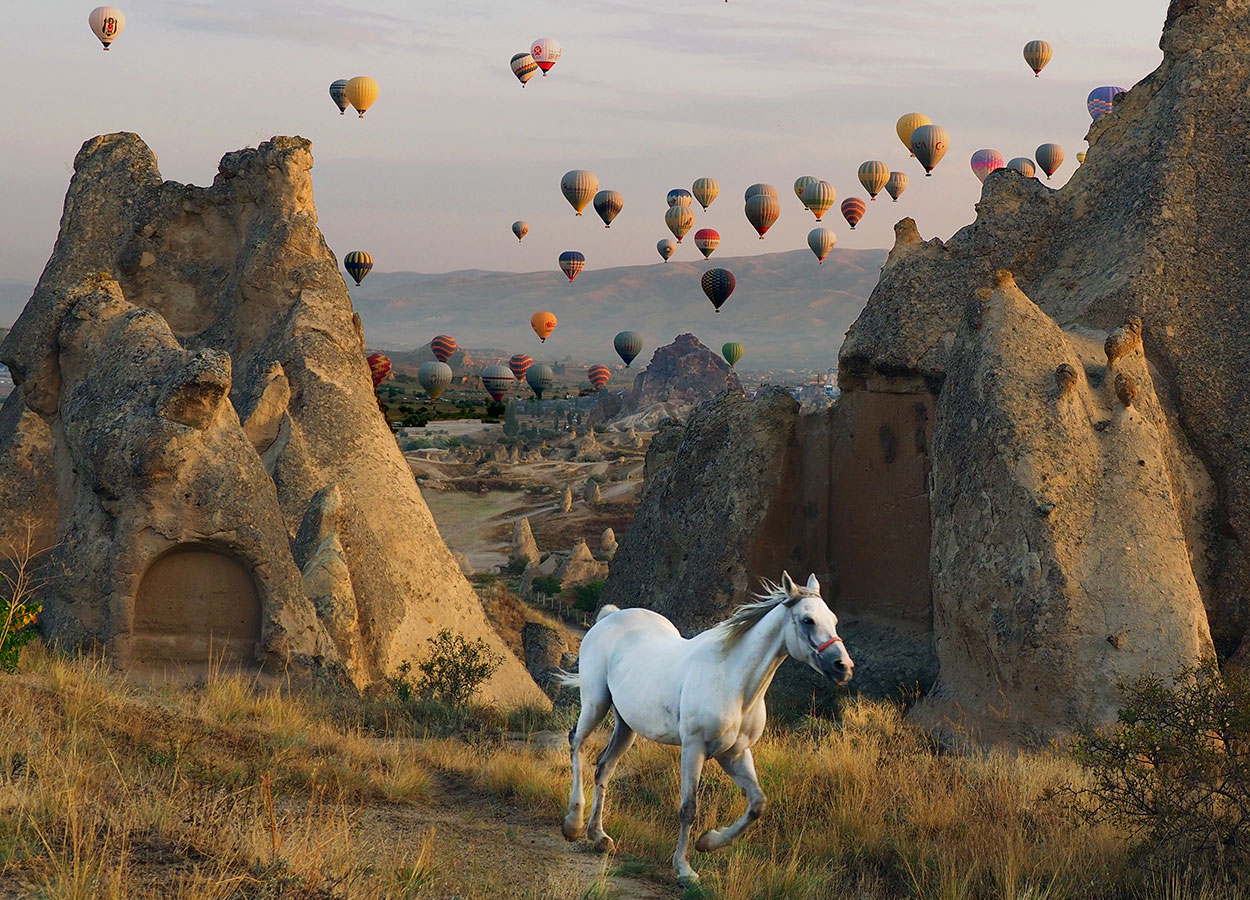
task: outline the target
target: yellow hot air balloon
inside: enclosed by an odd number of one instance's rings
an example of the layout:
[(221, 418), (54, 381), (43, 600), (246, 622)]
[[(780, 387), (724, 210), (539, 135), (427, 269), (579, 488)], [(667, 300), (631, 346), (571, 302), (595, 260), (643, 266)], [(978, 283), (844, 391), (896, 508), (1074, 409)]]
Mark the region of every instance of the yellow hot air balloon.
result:
[(870, 195), (871, 199), (875, 201), (875, 197), (887, 185), (891, 171), (887, 163), (877, 160), (872, 160), (862, 164), (858, 171), (858, 177), (861, 184)]
[(668, 208), (664, 217), (665, 223), (676, 238), (678, 243), (681, 243), (683, 237), (689, 232), (695, 221), (695, 215), (690, 207), (679, 204)]
[(1082, 151), (1076, 154), (1076, 158), (1079, 165), (1083, 165), (1086, 159), (1086, 152)]
[(911, 147), (911, 137), (915, 130), (923, 126), (931, 124), (931, 120), (925, 115), (913, 112), (904, 115), (897, 120), (896, 127), (896, 132), (900, 140), (908, 150), (912, 157), (916, 156)]
[(359, 117), (363, 118), (364, 114), (378, 98), (380, 90), (378, 83), (372, 78), (365, 76), (356, 76), (349, 80), (344, 90), (345, 96), (351, 104), (358, 112)]
[(808, 185), (816, 183), (819, 179), (809, 175), (799, 177), (794, 183), (794, 191), (799, 200), (806, 206), (804, 199), (804, 192)]
[(717, 197), (719, 193), (719, 185), (716, 180), (708, 177), (704, 177), (696, 180), (692, 186), (692, 192), (695, 198), (701, 205), (705, 211)]
[(534, 314), (531, 318), (531, 327), (543, 343), (551, 334), (557, 326), (557, 320), (553, 313), (546, 311), (541, 311)]
[(599, 183), (597, 177), (592, 173), (586, 170), (571, 170), (562, 177), (560, 187), (565, 198), (574, 209), (577, 216), (581, 216), (584, 209), (590, 202), (599, 189)]
[(1034, 72), (1036, 77), (1040, 77), (1040, 73), (1053, 57), (1053, 49), (1048, 42), (1041, 40), (1034, 40), (1026, 44), (1023, 53), (1025, 60)]
[(823, 216), (836, 202), (837, 193), (833, 186), (826, 181), (818, 180), (806, 186), (801, 198), (804, 204), (815, 216), (817, 222), (821, 221)]

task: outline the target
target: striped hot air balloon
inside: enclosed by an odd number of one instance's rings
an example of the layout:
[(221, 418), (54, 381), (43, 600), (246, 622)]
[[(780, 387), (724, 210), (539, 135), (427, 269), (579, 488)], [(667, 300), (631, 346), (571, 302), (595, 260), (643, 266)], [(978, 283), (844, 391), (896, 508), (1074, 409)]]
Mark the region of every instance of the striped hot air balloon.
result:
[(1093, 121), (1096, 121), (1113, 110), (1117, 98), (1128, 91), (1122, 87), (1104, 86), (1094, 89), (1087, 97), (1087, 109)]
[(89, 15), (89, 24), (94, 34), (101, 42), (105, 51), (109, 51), (111, 43), (121, 34), (125, 26), (125, 17), (121, 10), (112, 6), (102, 6), (93, 9)]
[(522, 380), (528, 370), (533, 364), (533, 359), (527, 354), (520, 353), (512, 356), (509, 360), (508, 365), (514, 376), (518, 381)]
[(520, 82), (523, 89), (539, 68), (532, 54), (523, 51), (512, 56), (510, 66), (513, 74)]
[(717, 312), (733, 292), (736, 286), (736, 280), (731, 272), (721, 268), (715, 268), (704, 272), (701, 278), (701, 287)]
[(756, 183), (747, 188), (744, 195), (744, 200), (750, 200), (753, 196), (760, 195), (766, 195), (778, 200), (779, 196), (777, 189), (773, 185), (762, 183)]
[(418, 379), (431, 401), (436, 401), (451, 383), (453, 376), (452, 369), (445, 362), (437, 361), (429, 361), (421, 365), (418, 371)]
[(619, 192), (612, 190), (604, 190), (598, 192), (593, 199), (593, 206), (596, 212), (605, 223), (605, 227), (610, 228), (611, 223), (623, 208), (623, 197)]
[(712, 204), (719, 194), (719, 184), (715, 179), (708, 177), (701, 177), (694, 182), (692, 186), (693, 195), (705, 211)]
[(657, 251), (666, 263), (674, 254), (677, 248), (677, 242), (671, 239), (663, 239), (657, 242)]
[(1026, 177), (1035, 177), (1036, 171), (1036, 167), (1031, 159), (1023, 157), (1012, 158), (1007, 164), (1006, 168), (1013, 170)]
[(745, 214), (748, 220), (758, 233), (762, 241), (765, 234), (779, 217), (781, 209), (779, 200), (775, 197), (764, 193), (760, 193), (753, 196), (745, 202)]
[(362, 118), (379, 96), (380, 88), (375, 80), (366, 76), (357, 76), (350, 79), (345, 87), (345, 95), (351, 104), (358, 112), (358, 116)]
[(457, 347), (456, 341), (450, 335), (439, 335), (432, 339), (430, 346), (435, 357), (439, 362), (446, 363), (456, 351)]
[(855, 197), (851, 197), (844, 200), (841, 205), (841, 212), (853, 231), (868, 209), (866, 203), (862, 198)]
[(1055, 143), (1046, 143), (1039, 146), (1035, 152), (1035, 158), (1039, 167), (1046, 173), (1048, 180), (1063, 164), (1065, 155), (1062, 147)]
[(1048, 42), (1041, 40), (1033, 40), (1026, 44), (1023, 51), (1025, 61), (1035, 73), (1035, 77), (1040, 77), (1040, 73), (1053, 58), (1053, 49)]
[(728, 342), (722, 345), (722, 355), (732, 369), (742, 357), (744, 353), (744, 349), (742, 344), (738, 342)]
[(688, 190), (677, 188), (669, 191), (666, 196), (667, 206), (671, 208), (676, 205), (691, 206), (693, 201), (693, 195)]
[(1006, 160), (1002, 153), (994, 149), (987, 148), (976, 151), (971, 158), (971, 167), (978, 180), (983, 184), (991, 173), (1006, 166)]
[(696, 248), (707, 258), (716, 250), (719, 245), (721, 239), (719, 234), (715, 229), (705, 228), (695, 232), (694, 240)]
[(344, 267), (358, 286), (371, 270), (374, 264), (372, 257), (365, 251), (356, 250), (348, 253), (344, 258)]
[(878, 160), (863, 162), (858, 171), (858, 178), (861, 184), (869, 194), (871, 200), (875, 201), (876, 196), (883, 190), (889, 179), (891, 170), (886, 163)]
[(370, 369), (373, 385), (375, 389), (391, 374), (392, 368), (392, 362), (387, 356), (379, 352), (368, 354), (367, 361)]
[(917, 159), (925, 169), (926, 177), (930, 177), (934, 168), (939, 164), (949, 148), (949, 135), (945, 128), (933, 124), (929, 124), (918, 127), (912, 135), (912, 150)]
[(554, 373), (552, 368), (545, 364), (536, 364), (527, 371), (526, 382), (540, 401), (544, 392), (550, 390), (554, 383)]
[(806, 208), (806, 203), (804, 199), (804, 192), (809, 185), (814, 184), (820, 180), (812, 176), (806, 175), (798, 178), (794, 183), (793, 188), (796, 195)]
[(689, 205), (676, 204), (667, 210), (664, 217), (665, 223), (680, 244), (683, 238), (693, 226), (695, 219), (693, 211)]
[(911, 147), (911, 137), (915, 130), (923, 126), (931, 124), (931, 120), (925, 115), (913, 112), (904, 115), (896, 121), (896, 134), (913, 158), (915, 154)]
[(1086, 151), (1081, 151), (1076, 154), (1076, 159), (1079, 165), (1083, 165), (1086, 159)]
[(596, 390), (601, 390), (607, 385), (610, 380), (611, 374), (609, 367), (602, 364), (597, 364), (589, 367), (587, 371), (587, 376), (590, 383)]
[(539, 38), (531, 43), (530, 53), (545, 77), (562, 55), (562, 48), (557, 40), (549, 38)]
[(554, 314), (548, 311), (541, 311), (534, 314), (531, 318), (531, 327), (539, 338), (543, 343), (549, 337), (556, 327), (558, 323)]
[(522, 220), (517, 220), (512, 225), (512, 231), (517, 238), (519, 243), (527, 235), (530, 229), (527, 223)]
[(341, 115), (345, 114), (345, 110), (350, 104), (346, 96), (346, 87), (348, 83), (348, 79), (339, 79), (331, 83), (329, 90), (330, 95), (333, 101), (339, 110)]
[(908, 179), (906, 174), (900, 171), (892, 171), (890, 178), (886, 185), (886, 190), (893, 199), (897, 203), (899, 196), (906, 190), (908, 183)]
[(584, 209), (590, 202), (599, 189), (599, 183), (597, 177), (592, 173), (586, 170), (571, 170), (562, 176), (560, 187), (565, 198), (574, 209), (577, 216), (581, 216)]
[(566, 275), (571, 284), (584, 268), (585, 264), (585, 256), (579, 251), (563, 251), (559, 257), (559, 266)]
[(642, 349), (643, 343), (641, 335), (634, 331), (623, 331), (614, 336), (614, 348), (628, 369), (633, 360), (638, 356)]
[(817, 222), (821, 221), (824, 214), (834, 205), (838, 193), (828, 181), (818, 180), (806, 186), (805, 190), (801, 199), (806, 207), (813, 213)]
[(485, 389), (495, 402), (499, 403), (515, 383), (515, 379), (510, 369), (502, 365), (492, 365), (483, 370), (481, 380)]
[(808, 245), (817, 258), (821, 265), (836, 244), (836, 236), (829, 228), (815, 228), (808, 234)]

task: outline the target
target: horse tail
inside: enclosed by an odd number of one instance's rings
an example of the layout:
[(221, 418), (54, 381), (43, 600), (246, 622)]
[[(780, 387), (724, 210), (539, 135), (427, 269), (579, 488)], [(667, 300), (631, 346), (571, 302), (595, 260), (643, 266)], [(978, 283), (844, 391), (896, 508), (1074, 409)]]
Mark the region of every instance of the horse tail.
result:
[(610, 614), (620, 611), (619, 607), (612, 604), (605, 604), (598, 612), (595, 619), (596, 624)]
[(558, 684), (562, 687), (566, 687), (579, 688), (581, 683), (579, 672), (572, 672), (557, 668), (548, 675), (549, 682)]

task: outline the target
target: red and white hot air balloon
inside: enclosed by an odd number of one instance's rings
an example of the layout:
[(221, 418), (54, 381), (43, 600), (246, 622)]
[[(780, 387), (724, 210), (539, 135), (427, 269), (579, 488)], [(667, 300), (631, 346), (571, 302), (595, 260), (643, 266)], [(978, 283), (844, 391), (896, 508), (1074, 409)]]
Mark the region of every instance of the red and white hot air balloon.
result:
[(705, 228), (697, 231), (694, 236), (695, 247), (707, 258), (718, 248), (721, 239), (720, 235), (715, 229)]
[(534, 60), (545, 77), (562, 55), (562, 48), (557, 40), (550, 38), (540, 38), (531, 43), (530, 53)]

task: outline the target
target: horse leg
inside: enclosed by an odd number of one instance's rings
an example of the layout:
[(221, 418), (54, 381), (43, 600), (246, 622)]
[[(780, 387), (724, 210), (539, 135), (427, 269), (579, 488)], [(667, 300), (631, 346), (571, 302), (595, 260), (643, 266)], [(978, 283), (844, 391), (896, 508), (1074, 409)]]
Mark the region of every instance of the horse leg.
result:
[(730, 844), (740, 836), (750, 824), (761, 816), (767, 805), (767, 799), (758, 782), (750, 749), (746, 749), (737, 755), (717, 757), (717, 761), (748, 799), (748, 808), (736, 822), (724, 829), (711, 829), (703, 833), (696, 843), (696, 849), (702, 852), (711, 851)]
[(673, 862), (680, 884), (687, 885), (697, 881), (699, 876), (691, 867), (688, 860), (690, 833), (697, 815), (697, 793), (703, 765), (705, 761), (705, 750), (702, 744), (683, 743), (681, 755), (681, 797), (679, 834)]
[(562, 823), (562, 833), (566, 840), (575, 841), (583, 835), (583, 820), (584, 798), (581, 774), (581, 749), (584, 742), (604, 718), (611, 704), (610, 696), (606, 684), (590, 685), (583, 682), (582, 688), (581, 707), (577, 724), (569, 733), (572, 776), (572, 783), (568, 811)]
[(602, 819), (606, 798), (606, 790), (619, 761), (633, 743), (635, 733), (623, 720), (617, 710), (614, 729), (610, 741), (598, 758), (596, 766), (593, 798), (589, 815), (588, 836), (597, 851), (606, 852), (615, 852), (615, 843), (602, 829)]

